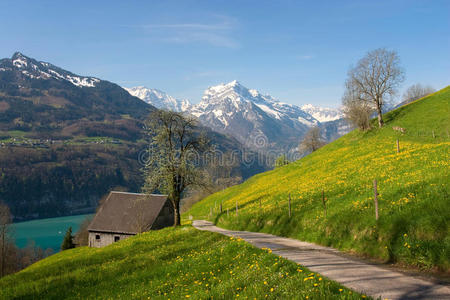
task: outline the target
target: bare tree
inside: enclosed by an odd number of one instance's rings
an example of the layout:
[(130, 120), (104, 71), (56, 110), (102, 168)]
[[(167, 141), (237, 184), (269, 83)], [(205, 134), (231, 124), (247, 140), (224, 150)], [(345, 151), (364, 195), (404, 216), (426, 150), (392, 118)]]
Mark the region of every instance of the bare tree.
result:
[(180, 202), (183, 194), (187, 188), (197, 186), (206, 185), (203, 174), (198, 165), (199, 163), (196, 159), (200, 153), (208, 149), (209, 144), (203, 136), (198, 133), (197, 120), (192, 117), (175, 112), (157, 110), (151, 114), (146, 124), (148, 129), (148, 134), (150, 138), (149, 149), (149, 158), (146, 164), (145, 171), (145, 183), (143, 189), (148, 194), (157, 190), (167, 193), (174, 209), (174, 226), (180, 225)]
[(398, 54), (394, 51), (390, 51), (384, 48), (380, 48), (369, 52), (359, 61), (356, 66), (350, 69), (348, 73), (348, 78), (346, 84), (347, 89), (350, 88), (354, 94), (355, 99), (364, 102), (372, 103), (377, 112), (379, 128), (383, 126), (382, 110), (385, 102), (397, 92), (398, 86), (404, 81), (404, 72), (400, 65), (400, 60)]
[(363, 131), (370, 129), (370, 117), (375, 111), (374, 107), (371, 102), (364, 101), (360, 101), (356, 91), (350, 86), (347, 86), (346, 90), (342, 99), (342, 111), (345, 117), (349, 122), (349, 123)]
[(306, 133), (301, 142), (299, 146), (299, 150), (305, 151), (308, 152), (313, 152), (321, 147), (326, 144), (325, 143), (322, 139), (320, 133), (320, 129), (318, 126), (314, 126)]
[(430, 86), (424, 86), (419, 83), (415, 84), (411, 86), (404, 92), (402, 100), (402, 104), (406, 104), (414, 101), (424, 97), (430, 94), (435, 92), (434, 88)]
[(186, 196), (182, 200), (181, 211), (185, 212), (197, 202), (214, 193), (242, 182), (242, 178), (238, 170), (239, 164), (238, 158), (234, 152), (210, 151), (216, 155), (211, 156), (205, 155), (204, 166), (205, 171), (204, 176), (205, 174), (204, 181), (210, 183), (206, 185), (197, 186), (193, 189), (190, 189)]
[(11, 239), (10, 235), (12, 219), (10, 212), (9, 207), (5, 204), (0, 203), (0, 261), (0, 277), (3, 277), (6, 273), (6, 267), (7, 257), (10, 249)]

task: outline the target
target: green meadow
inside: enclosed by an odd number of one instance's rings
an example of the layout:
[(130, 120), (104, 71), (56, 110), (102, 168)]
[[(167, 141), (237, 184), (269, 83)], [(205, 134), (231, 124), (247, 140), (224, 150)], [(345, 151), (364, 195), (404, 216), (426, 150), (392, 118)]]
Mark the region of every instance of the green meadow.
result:
[[(450, 191), (449, 187), (450, 137), (450, 86), (435, 93), (384, 115), (386, 124), (380, 130), (374, 121), (371, 131), (363, 132), (356, 130), (325, 146), (315, 152), (287, 165), (255, 176), (243, 183), (212, 195), (194, 205), (183, 217), (192, 216), (196, 219), (208, 219), (225, 228), (264, 232), (313, 242), (370, 257), (387, 262), (392, 262), (429, 270), (449, 271), (450, 263)], [(379, 210), (379, 220), (375, 220), (374, 194), (373, 181), (377, 179)], [(291, 198), (291, 218), (289, 214), (289, 198)], [(404, 129), (403, 133), (392, 127), (400, 127)], [(235, 211), (236, 203), (239, 208), (237, 217)], [(400, 150), (397, 154), (397, 139)], [(218, 211), (221, 203), (223, 211)]]
[(187, 299), (229, 299), (233, 298), (254, 299), (359, 299), (367, 297), (352, 291), (297, 264), (274, 255), (270, 251), (256, 248), (241, 240), (227, 237), (214, 233), (199, 231), (190, 226), (184, 226), (145, 233), (100, 249), (84, 247), (63, 251), (40, 261), (20, 272), (0, 279), (0, 299)]

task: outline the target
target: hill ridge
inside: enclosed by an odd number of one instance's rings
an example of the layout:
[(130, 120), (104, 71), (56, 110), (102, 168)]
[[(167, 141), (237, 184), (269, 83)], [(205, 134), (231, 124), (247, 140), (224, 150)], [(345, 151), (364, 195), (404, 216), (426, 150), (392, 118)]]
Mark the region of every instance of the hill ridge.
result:
[[(356, 252), (387, 261), (396, 261), (427, 269), (437, 268), (448, 273), (449, 266), (450, 242), (449, 226), (450, 212), (446, 207), (450, 207), (449, 190), (450, 175), (449, 170), (450, 126), (449, 112), (450, 86), (429, 96), (386, 114), (386, 125), (381, 130), (375, 127), (367, 132), (353, 131), (294, 163), (252, 177), (242, 184), (212, 195), (194, 205), (186, 215), (191, 215), (195, 218), (207, 218), (226, 228), (233, 229), (265, 232), (315, 242), (343, 250)], [(373, 179), (378, 179), (379, 205), (380, 220), (376, 221), (373, 200)], [(214, 203), (222, 203), (223, 211), (232, 210), (229, 216), (214, 209)], [(291, 198), (292, 218), (288, 216), (289, 198)], [(404, 127), (405, 133), (398, 132), (391, 127)], [(396, 152), (396, 139), (399, 139), (400, 153)], [(326, 217), (322, 198), (322, 191), (326, 201)], [(237, 204), (239, 208), (238, 218), (234, 212)], [(214, 213), (208, 216), (211, 206)]]

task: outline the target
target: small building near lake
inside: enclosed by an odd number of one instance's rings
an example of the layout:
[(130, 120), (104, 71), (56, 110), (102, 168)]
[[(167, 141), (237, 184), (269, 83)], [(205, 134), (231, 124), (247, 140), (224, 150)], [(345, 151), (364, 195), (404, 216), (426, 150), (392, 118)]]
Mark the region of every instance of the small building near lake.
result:
[(98, 248), (103, 247), (137, 234), (151, 230), (159, 229), (174, 225), (174, 210), (172, 204), (168, 199), (166, 195), (146, 194), (133, 193), (112, 191), (101, 206), (90, 224), (88, 228), (89, 236), (89, 247), (94, 247)]

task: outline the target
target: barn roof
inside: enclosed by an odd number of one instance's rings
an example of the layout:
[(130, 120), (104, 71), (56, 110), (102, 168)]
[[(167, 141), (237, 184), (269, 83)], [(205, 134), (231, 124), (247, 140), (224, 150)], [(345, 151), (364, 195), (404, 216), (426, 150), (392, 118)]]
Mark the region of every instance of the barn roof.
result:
[(118, 233), (135, 234), (149, 230), (156, 219), (167, 200), (167, 195), (144, 194), (121, 192), (112, 191), (101, 206), (87, 229), (93, 231)]

